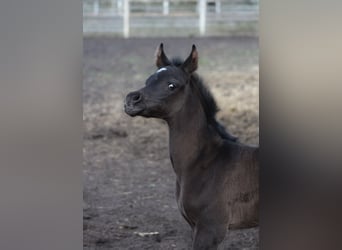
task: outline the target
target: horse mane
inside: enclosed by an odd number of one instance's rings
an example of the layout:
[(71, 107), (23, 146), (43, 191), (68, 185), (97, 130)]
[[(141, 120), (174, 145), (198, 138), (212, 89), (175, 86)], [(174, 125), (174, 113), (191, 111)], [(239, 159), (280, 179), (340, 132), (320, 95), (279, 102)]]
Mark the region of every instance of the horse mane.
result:
[[(219, 110), (216, 102), (212, 94), (199, 75), (194, 72), (191, 76), (190, 83), (193, 89), (195, 89), (197, 95), (198, 95), (206, 116), (208, 124), (224, 139), (236, 142), (238, 138), (232, 135), (225, 129), (223, 125), (219, 123), (216, 119), (216, 114)], [(171, 60), (173, 65), (179, 67), (183, 64), (183, 60), (177, 57)]]

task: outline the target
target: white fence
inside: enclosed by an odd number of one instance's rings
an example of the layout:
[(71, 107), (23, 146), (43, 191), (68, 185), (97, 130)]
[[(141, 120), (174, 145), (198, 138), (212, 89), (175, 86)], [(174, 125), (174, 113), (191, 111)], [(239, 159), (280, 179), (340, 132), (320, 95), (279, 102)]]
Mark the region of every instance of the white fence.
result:
[(95, 33), (104, 33), (118, 35), (126, 37), (135, 36), (172, 35), (176, 36), (189, 35), (218, 35), (240, 33), (257, 33), (258, 13), (259, 13), (258, 0), (157, 0), (83, 0), (83, 30), (84, 34)]

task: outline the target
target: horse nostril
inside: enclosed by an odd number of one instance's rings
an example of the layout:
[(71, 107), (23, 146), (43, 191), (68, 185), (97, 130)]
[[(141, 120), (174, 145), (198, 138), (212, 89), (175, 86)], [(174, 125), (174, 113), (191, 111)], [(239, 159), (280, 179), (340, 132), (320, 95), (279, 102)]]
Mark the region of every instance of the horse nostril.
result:
[(133, 104), (135, 104), (141, 101), (142, 97), (141, 93), (139, 92), (133, 92), (128, 95), (128, 100), (130, 99)]
[(132, 97), (132, 98), (134, 102), (136, 102), (140, 101), (141, 97), (141, 95), (139, 94), (137, 94)]

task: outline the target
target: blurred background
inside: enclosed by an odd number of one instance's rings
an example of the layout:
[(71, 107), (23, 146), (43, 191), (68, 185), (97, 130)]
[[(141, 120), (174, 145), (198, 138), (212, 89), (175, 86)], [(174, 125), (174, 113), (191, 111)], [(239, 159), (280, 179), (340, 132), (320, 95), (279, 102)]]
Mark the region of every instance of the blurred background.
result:
[(258, 7), (258, 0), (83, 0), (83, 30), (85, 34), (109, 34), (126, 37), (133, 36), (140, 36), (144, 37), (158, 34), (158, 36), (181, 36), (200, 35), (204, 36), (221, 35), (257, 35)]
[[(212, 92), (220, 108), (217, 118), (233, 134), (239, 137), (241, 142), (252, 144), (259, 144), (259, 56), (258, 33), (258, 1), (252, 0), (207, 1), (197, 0), (174, 1), (160, 0), (83, 0), (83, 122), (84, 126), (83, 141), (83, 229), (84, 249), (189, 249), (191, 245), (191, 235), (190, 228), (179, 213), (175, 198), (175, 176), (169, 159), (168, 146), (168, 132), (166, 124), (161, 120), (127, 116), (123, 111), (123, 101), (127, 93), (143, 87), (147, 77), (155, 71), (154, 54), (158, 45), (163, 41), (165, 52), (169, 58), (176, 56), (184, 58), (190, 53), (192, 44), (196, 44), (200, 56), (198, 72)], [(259, 228), (230, 231), (220, 249), (259, 249)]]

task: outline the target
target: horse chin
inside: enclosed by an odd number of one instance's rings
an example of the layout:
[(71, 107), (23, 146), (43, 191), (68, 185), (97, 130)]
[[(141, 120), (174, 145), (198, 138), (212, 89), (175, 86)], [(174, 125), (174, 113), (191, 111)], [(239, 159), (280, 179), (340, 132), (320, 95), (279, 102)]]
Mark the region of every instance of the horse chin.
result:
[(135, 107), (125, 106), (125, 113), (132, 117), (138, 116), (141, 115), (141, 114), (144, 110), (144, 108), (139, 108)]
[(132, 117), (139, 116), (141, 116), (147, 118), (162, 118), (162, 116), (160, 113), (160, 111), (154, 110), (153, 107), (149, 107), (145, 105), (143, 106), (135, 106), (125, 105), (124, 108), (125, 113)]

